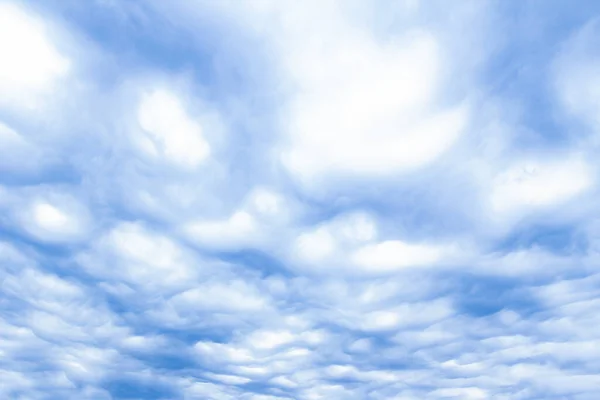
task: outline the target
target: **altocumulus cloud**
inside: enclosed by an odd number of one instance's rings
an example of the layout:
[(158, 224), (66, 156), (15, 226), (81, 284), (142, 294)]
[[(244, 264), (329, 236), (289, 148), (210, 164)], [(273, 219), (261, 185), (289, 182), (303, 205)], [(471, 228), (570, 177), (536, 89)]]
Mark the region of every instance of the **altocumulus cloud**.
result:
[(600, 212), (598, 201), (600, 134), (599, 3), (591, 2), (456, 1), (208, 1), (0, 1), (0, 397), (8, 399), (216, 399), (597, 399), (600, 395)]

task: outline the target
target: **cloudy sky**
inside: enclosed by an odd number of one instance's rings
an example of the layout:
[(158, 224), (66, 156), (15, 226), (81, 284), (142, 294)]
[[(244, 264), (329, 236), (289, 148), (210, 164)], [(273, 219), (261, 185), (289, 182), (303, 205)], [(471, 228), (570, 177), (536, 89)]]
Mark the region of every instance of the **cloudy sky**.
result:
[(600, 225), (600, 2), (556, 0), (426, 0), (144, 0), (0, 0), (0, 399), (97, 400), (530, 399), (598, 400), (600, 393)]

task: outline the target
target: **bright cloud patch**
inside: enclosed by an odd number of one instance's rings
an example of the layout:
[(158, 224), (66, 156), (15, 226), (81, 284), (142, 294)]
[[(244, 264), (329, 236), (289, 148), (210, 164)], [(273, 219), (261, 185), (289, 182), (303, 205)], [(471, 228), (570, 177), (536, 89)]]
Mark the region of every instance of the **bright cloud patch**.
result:
[(224, 218), (216, 219), (200, 219), (186, 222), (182, 228), (183, 234), (196, 244), (209, 249), (230, 250), (238, 248), (262, 248), (269, 243), (278, 240), (277, 236), (284, 234), (281, 230), (293, 215), (294, 204), (288, 201), (278, 193), (263, 187), (257, 187), (249, 193), (242, 203), (240, 208)]
[[(444, 62), (435, 35), (425, 30), (408, 31), (383, 43), (378, 42), (369, 32), (351, 25), (343, 16), (342, 5), (333, 2), (327, 7), (311, 9), (309, 15), (302, 12), (292, 15), (290, 10), (283, 11), (282, 34), (282, 59), (290, 73), (295, 91), (287, 111), (285, 127), (288, 135), (282, 150), (282, 162), (309, 187), (311, 180), (329, 176), (390, 174), (409, 170), (429, 164), (449, 149), (463, 131), (468, 119), (468, 109), (460, 104), (445, 108), (436, 107), (436, 97), (442, 85), (440, 70)], [(315, 28), (308, 34), (297, 29), (307, 22), (310, 15), (320, 15), (320, 19), (312, 22)]]
[(491, 195), (491, 204), (495, 211), (507, 211), (523, 207), (545, 207), (559, 204), (587, 190), (593, 183), (593, 177), (591, 169), (583, 160), (574, 158), (556, 162), (525, 162), (515, 165), (497, 176)]
[(300, 233), (294, 241), (292, 251), (298, 264), (312, 268), (330, 268), (350, 260), (345, 259), (348, 253), (352, 251), (362, 244), (373, 241), (377, 235), (377, 226), (372, 217), (365, 213), (355, 212), (343, 215)]
[(210, 148), (203, 136), (202, 126), (197, 121), (193, 120), (188, 116), (179, 99), (169, 92), (158, 90), (144, 96), (141, 101), (138, 110), (138, 121), (146, 136), (141, 140), (143, 148), (152, 155), (166, 158), (169, 162), (186, 167), (195, 167), (202, 163), (210, 154)]
[(142, 1), (49, 2), (0, 1), (0, 399), (186, 400), (597, 399), (600, 392), (600, 312), (598, 159), (600, 5), (595, 2), (481, 2), (361, 1)]
[(50, 39), (42, 21), (13, 4), (5, 2), (0, 5), (0, 53), (3, 61), (0, 65), (0, 99), (4, 102), (22, 102), (29, 107), (35, 103), (35, 97), (51, 87), (54, 81), (67, 73), (69, 69), (70, 62), (56, 50)]
[(392, 270), (404, 267), (419, 266), (436, 263), (442, 259), (444, 251), (440, 248), (435, 246), (406, 244), (401, 241), (394, 240), (392, 241), (386, 241), (373, 245), (365, 246), (356, 251), (353, 255), (354, 261), (363, 268), (367, 269), (371, 268), (375, 270)]
[(77, 242), (87, 237), (88, 232), (92, 225), (90, 219), (88, 210), (76, 199), (69, 195), (58, 193), (50, 193), (37, 196), (33, 196), (32, 200), (22, 199), (24, 200), (15, 211), (18, 221), (23, 224), (23, 228), (28, 234), (37, 239), (47, 242), (69, 242), (73, 241)]

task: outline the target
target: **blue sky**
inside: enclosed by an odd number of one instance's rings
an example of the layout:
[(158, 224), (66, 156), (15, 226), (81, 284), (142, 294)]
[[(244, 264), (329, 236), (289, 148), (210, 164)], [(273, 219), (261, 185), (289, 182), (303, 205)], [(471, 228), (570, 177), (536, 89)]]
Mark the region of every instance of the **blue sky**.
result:
[(592, 1), (302, 1), (119, 0), (0, 1), (0, 397), (8, 399), (183, 399), (240, 400), (295, 399), (597, 399), (600, 394), (600, 255), (599, 162), (600, 132), (600, 3)]

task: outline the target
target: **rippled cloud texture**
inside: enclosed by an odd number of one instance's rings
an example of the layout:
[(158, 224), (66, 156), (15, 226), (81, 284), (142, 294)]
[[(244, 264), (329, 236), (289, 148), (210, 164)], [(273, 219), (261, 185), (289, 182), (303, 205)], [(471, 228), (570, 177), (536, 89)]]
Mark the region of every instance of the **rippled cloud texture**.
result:
[(598, 201), (600, 162), (600, 3), (593, 1), (382, 1), (174, 0), (0, 1), (0, 399), (123, 399), (250, 400), (301, 399), (599, 399), (600, 395), (600, 208)]

